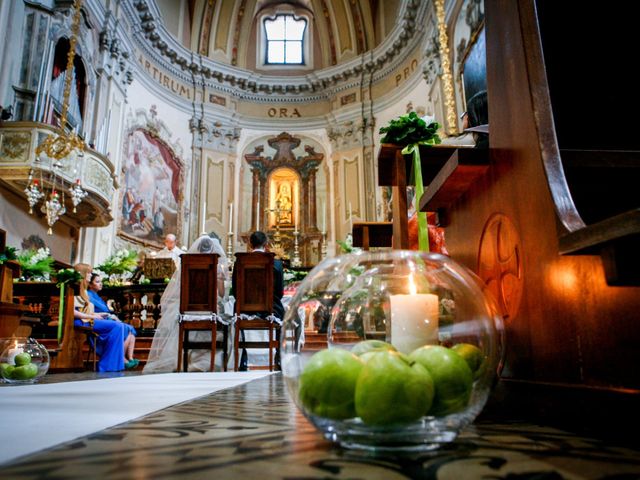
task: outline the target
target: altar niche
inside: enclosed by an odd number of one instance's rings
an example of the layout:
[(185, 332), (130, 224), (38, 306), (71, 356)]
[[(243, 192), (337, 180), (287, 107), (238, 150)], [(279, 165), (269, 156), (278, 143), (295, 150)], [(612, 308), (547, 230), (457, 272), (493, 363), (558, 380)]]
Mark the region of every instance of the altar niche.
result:
[(284, 167), (274, 170), (269, 177), (269, 227), (274, 228), (278, 227), (283, 228), (293, 227), (299, 223), (299, 176), (293, 169)]
[[(258, 229), (265, 231), (270, 238), (272, 246), (283, 255), (284, 260), (293, 257), (295, 232), (298, 233), (301, 260), (304, 266), (313, 265), (320, 260), (320, 241), (322, 237), (317, 225), (316, 192), (316, 176), (318, 168), (324, 157), (322, 153), (315, 153), (313, 146), (304, 145), (305, 156), (295, 156), (293, 150), (300, 146), (301, 139), (284, 132), (267, 140), (268, 145), (276, 151), (273, 157), (263, 156), (264, 146), (258, 145), (253, 153), (244, 155), (245, 161), (251, 166), (252, 178), (251, 232)], [(248, 237), (249, 231), (241, 235)]]

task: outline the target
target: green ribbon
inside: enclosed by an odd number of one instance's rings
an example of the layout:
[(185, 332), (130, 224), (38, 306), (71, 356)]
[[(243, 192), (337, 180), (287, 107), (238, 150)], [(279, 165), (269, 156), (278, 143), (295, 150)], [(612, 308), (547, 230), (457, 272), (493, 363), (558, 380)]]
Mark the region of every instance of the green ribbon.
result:
[(419, 202), (424, 192), (424, 187), (422, 177), (420, 152), (419, 151), (419, 145), (431, 145), (435, 142), (431, 141), (423, 141), (408, 145), (402, 150), (401, 154), (413, 154), (413, 171), (415, 187), (415, 202), (417, 214), (419, 250), (429, 252), (428, 226), (427, 221), (426, 212), (419, 212)]
[(60, 283), (59, 286), (60, 290), (59, 313), (58, 324), (57, 337), (58, 343), (60, 343), (62, 336), (64, 313), (65, 288), (65, 283)]

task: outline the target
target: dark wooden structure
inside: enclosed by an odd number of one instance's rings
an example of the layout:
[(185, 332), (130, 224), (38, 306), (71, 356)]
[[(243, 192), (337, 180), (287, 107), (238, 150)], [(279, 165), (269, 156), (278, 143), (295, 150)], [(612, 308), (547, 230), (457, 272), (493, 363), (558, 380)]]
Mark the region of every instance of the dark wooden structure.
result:
[[(188, 351), (192, 349), (211, 349), (210, 371), (214, 372), (217, 335), (217, 272), (218, 254), (210, 254), (198, 253), (181, 255), (181, 274), (179, 335), (178, 356), (178, 371), (188, 371)], [(189, 339), (189, 332), (205, 331), (211, 333), (211, 342), (197, 342)], [(225, 352), (223, 363), (226, 371), (226, 339), (227, 335), (225, 330), (224, 340)], [(206, 316), (210, 318), (197, 318)]]
[(392, 222), (359, 222), (357, 223), (353, 223), (352, 231), (353, 241), (353, 246), (358, 247), (362, 247), (365, 251), (370, 249), (370, 247), (392, 247), (393, 230), (393, 226)]
[[(447, 246), (452, 257), (477, 273), (494, 293), (506, 322), (505, 362), (497, 401), (504, 410), (526, 405), (528, 412), (554, 416), (566, 422), (624, 428), (637, 427), (640, 402), (640, 332), (640, 197), (636, 194), (640, 176), (640, 138), (637, 133), (635, 84), (620, 66), (625, 64), (620, 46), (634, 43), (632, 36), (638, 5), (630, 11), (572, 6), (550, 0), (489, 0), (485, 1), (490, 139), (490, 150), (441, 148), (422, 149), (424, 183), (430, 185), (420, 203), (421, 210), (445, 210)], [(401, 162), (397, 147), (383, 145), (380, 164), (394, 189), (394, 231), (404, 246), (406, 227), (406, 198), (402, 195), (409, 165)], [(595, 59), (606, 61), (612, 72), (587, 73)], [(595, 102), (598, 92), (607, 92), (605, 97)]]
[[(274, 323), (257, 315), (267, 316), (273, 312), (274, 273), (274, 254), (266, 252), (235, 253), (236, 259), (234, 265), (234, 277), (235, 311), (237, 316), (235, 324), (234, 347), (234, 363), (236, 372), (239, 367), (239, 349), (244, 348), (269, 348), (269, 371), (273, 370), (273, 351), (278, 348), (277, 327)], [(268, 335), (267, 342), (256, 342), (244, 341), (240, 339), (244, 331), (251, 330), (267, 331)], [(240, 318), (241, 313), (253, 318), (246, 320)]]
[(113, 300), (113, 307), (120, 320), (133, 326), (137, 330), (139, 334), (153, 336), (161, 315), (160, 301), (167, 284), (160, 282), (161, 283), (138, 284), (119, 286), (114, 286), (104, 287), (99, 294), (106, 300)]
[[(57, 372), (80, 371), (84, 370), (83, 346), (86, 340), (86, 333), (74, 327), (74, 289), (71, 285), (66, 287), (64, 298), (63, 328), (61, 341), (53, 348), (50, 366), (50, 371)], [(51, 324), (57, 326), (60, 303), (60, 292), (55, 283), (41, 282), (19, 282), (14, 284), (14, 298), (20, 306), (31, 312), (39, 314), (44, 318), (51, 318)]]

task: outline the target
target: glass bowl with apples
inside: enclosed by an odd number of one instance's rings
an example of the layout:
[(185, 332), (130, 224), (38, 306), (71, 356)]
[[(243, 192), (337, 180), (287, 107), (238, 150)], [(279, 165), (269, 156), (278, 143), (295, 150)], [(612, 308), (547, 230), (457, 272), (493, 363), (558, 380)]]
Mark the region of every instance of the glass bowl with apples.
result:
[(0, 338), (0, 376), (3, 381), (7, 383), (18, 384), (29, 384), (34, 383), (47, 373), (49, 368), (50, 358), (47, 349), (33, 338), (19, 337), (13, 337), (9, 338)]
[[(463, 429), (472, 422), (484, 407), (501, 365), (503, 338), (502, 322), (495, 303), (481, 281), (468, 269), (443, 255), (413, 251), (392, 250), (381, 252), (350, 254), (327, 259), (314, 268), (300, 285), (290, 303), (282, 326), (281, 339), (282, 370), (290, 396), (301, 411), (326, 438), (345, 447), (378, 452), (417, 452), (435, 449), (454, 440)], [(317, 341), (305, 340), (320, 329), (323, 322), (326, 328), (326, 348), (319, 347)]]

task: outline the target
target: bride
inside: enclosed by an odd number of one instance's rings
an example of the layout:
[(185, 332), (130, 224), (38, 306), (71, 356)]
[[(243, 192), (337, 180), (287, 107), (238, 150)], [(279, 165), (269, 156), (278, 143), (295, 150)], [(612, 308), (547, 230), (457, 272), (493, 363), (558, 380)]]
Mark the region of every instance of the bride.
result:
[[(147, 362), (142, 373), (160, 373), (176, 371), (177, 367), (179, 327), (178, 321), (179, 311), (181, 269), (178, 265), (161, 298), (161, 317), (155, 333)], [(225, 283), (228, 279), (228, 262), (219, 240), (202, 234), (192, 245), (186, 253), (215, 253), (219, 255), (218, 262), (218, 314), (229, 318), (233, 311), (233, 297), (225, 296)], [(189, 371), (208, 371), (210, 367), (210, 358), (211, 352), (206, 350), (189, 350)], [(195, 332), (197, 341), (209, 341), (211, 337), (209, 332)], [(216, 369), (222, 370), (222, 349), (217, 349), (216, 354)], [(227, 349), (231, 358), (231, 348), (232, 330), (230, 326), (228, 335), (229, 339)], [(223, 335), (218, 329), (218, 335)], [(194, 331), (189, 334), (194, 336)]]

